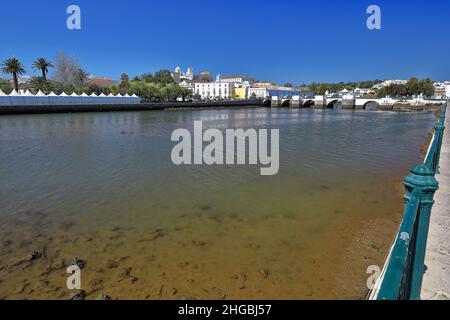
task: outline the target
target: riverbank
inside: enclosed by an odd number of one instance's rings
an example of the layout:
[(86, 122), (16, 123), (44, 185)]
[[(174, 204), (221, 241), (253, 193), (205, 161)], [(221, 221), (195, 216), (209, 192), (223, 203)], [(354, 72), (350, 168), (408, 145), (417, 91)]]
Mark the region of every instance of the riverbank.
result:
[(393, 106), (391, 110), (396, 111), (426, 111), (439, 110), (441, 109), (443, 104), (442, 105), (426, 104), (404, 104), (398, 103)]
[(192, 102), (169, 102), (147, 103), (136, 104), (92, 105), (28, 105), (6, 106), (0, 106), (0, 115), (25, 114), (65, 113), (94, 112), (132, 111), (147, 111), (156, 110), (179, 109), (203, 109), (212, 108), (235, 107), (240, 108), (257, 107), (262, 106), (262, 101), (257, 99), (251, 99), (247, 100), (219, 101), (202, 102), (204, 101)]
[[(84, 261), (82, 272), (82, 287), (87, 299), (97, 299), (103, 293), (114, 299), (355, 299), (363, 298), (366, 288), (367, 266), (381, 264), (401, 218), (402, 194), (401, 178), (421, 157), (418, 151), (423, 140), (436, 120), (431, 113), (350, 112), (302, 110), (284, 108), (210, 109), (211, 110), (59, 114), (0, 117), (1, 169), (2, 182), (0, 189), (3, 203), (0, 213), (0, 299), (68, 299), (74, 294), (65, 287), (67, 279), (65, 268), (78, 258)], [(281, 169), (279, 175), (261, 179), (255, 167), (198, 166), (176, 168), (170, 160), (172, 145), (169, 138), (174, 129), (191, 127), (193, 122), (200, 119), (217, 128), (277, 127), (286, 134), (280, 135)]]

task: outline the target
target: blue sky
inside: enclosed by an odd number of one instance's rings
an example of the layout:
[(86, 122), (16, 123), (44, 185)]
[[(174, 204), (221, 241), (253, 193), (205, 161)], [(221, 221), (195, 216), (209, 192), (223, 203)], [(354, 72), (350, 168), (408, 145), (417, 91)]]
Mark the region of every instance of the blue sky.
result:
[[(96, 0), (56, 0), (25, 1), (2, 1), (1, 8), (2, 39), (0, 43), (0, 61), (14, 55), (25, 63), (28, 73), (32, 75), (31, 64), (34, 59), (41, 56), (53, 59), (60, 50), (76, 57), (84, 68), (95, 76), (103, 76), (117, 79), (122, 71), (132, 76), (161, 69), (192, 66), (195, 72), (205, 70), (226, 75), (253, 75), (260, 79), (298, 84), (316, 81), (351, 81), (394, 78), (431, 77), (435, 80), (450, 80), (450, 0), (407, 1), (375, 0), (370, 1), (358, 0), (308, 0), (226, 0), (138, 0), (118, 1)], [(382, 29), (373, 31), (366, 29), (366, 8), (373, 3), (381, 7), (382, 13)], [(66, 9), (71, 3), (81, 7), (82, 29), (70, 31), (66, 27)]]

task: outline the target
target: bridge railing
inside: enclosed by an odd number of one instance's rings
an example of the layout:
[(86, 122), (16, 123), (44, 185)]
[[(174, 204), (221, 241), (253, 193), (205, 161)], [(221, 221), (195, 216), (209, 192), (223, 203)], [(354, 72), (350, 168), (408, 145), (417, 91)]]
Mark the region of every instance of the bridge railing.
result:
[(431, 210), (434, 203), (434, 194), (439, 186), (434, 174), (439, 173), (439, 163), (442, 141), (445, 128), (444, 124), (447, 105), (442, 110), (438, 121), (435, 127), (435, 132), (423, 164), (415, 166), (404, 180), (405, 190), (405, 203), (402, 221), (386, 263), (375, 287), (370, 294), (370, 299), (385, 300), (419, 300), (421, 291), (424, 271), (424, 264)]

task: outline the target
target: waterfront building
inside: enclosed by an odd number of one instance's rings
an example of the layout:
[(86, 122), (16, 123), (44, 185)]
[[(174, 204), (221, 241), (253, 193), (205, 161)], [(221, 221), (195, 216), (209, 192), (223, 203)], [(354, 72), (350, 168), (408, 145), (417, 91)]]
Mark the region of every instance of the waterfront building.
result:
[(237, 85), (245, 83), (253, 84), (255, 81), (255, 77), (249, 76), (223, 76), (225, 77), (221, 77), (221, 81), (224, 82), (235, 83), (233, 84)]
[(267, 98), (275, 96), (279, 98), (292, 98), (293, 96), (297, 96), (301, 98), (309, 97), (313, 97), (315, 95), (311, 91), (299, 90), (294, 89), (290, 88), (280, 87), (274, 87), (270, 88), (248, 88), (248, 92), (247, 94), (249, 98)]
[(238, 99), (242, 100), (247, 98), (248, 96), (248, 87), (235, 87), (234, 90), (234, 94), (236, 99)]
[(437, 99), (443, 99), (446, 97), (448, 97), (447, 93), (447, 89), (446, 82), (437, 82), (433, 84), (434, 90), (434, 98)]
[(194, 85), (194, 95), (200, 95), (201, 99), (230, 99), (234, 98), (234, 83), (210, 82), (196, 82), (192, 85)]
[(179, 83), (179, 85), (180, 87), (191, 90), (193, 93), (194, 91), (194, 81), (192, 80), (184, 80)]
[(450, 99), (450, 82), (445, 82), (446, 91), (446, 95), (445, 97), (446, 99)]
[(268, 89), (266, 88), (261, 88), (258, 87), (254, 88), (248, 88), (248, 89), (247, 93), (249, 98), (268, 98), (269, 96)]
[(226, 76), (222, 77), (219, 73), (216, 78), (216, 82), (229, 83), (233, 83), (235, 88), (248, 88), (255, 82), (255, 78), (251, 76)]
[(443, 98), (446, 94), (446, 88), (444, 83), (435, 83), (433, 84), (434, 90), (434, 98), (439, 99)]

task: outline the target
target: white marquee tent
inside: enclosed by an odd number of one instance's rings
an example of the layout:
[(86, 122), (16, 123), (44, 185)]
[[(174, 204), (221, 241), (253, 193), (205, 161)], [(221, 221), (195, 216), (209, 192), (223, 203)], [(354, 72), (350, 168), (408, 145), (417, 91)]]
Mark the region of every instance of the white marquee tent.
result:
[(29, 90), (20, 93), (15, 90), (12, 91), (9, 95), (0, 90), (0, 106), (5, 105), (81, 105), (104, 104), (106, 105), (111, 104), (137, 104), (141, 102), (140, 98), (134, 94), (132, 96), (128, 95), (116, 95), (110, 94), (107, 96), (103, 93), (99, 95), (92, 93), (90, 96), (83, 92), (80, 96), (74, 92), (70, 95), (64, 93), (57, 95), (53, 92), (47, 95), (40, 90), (35, 95)]

